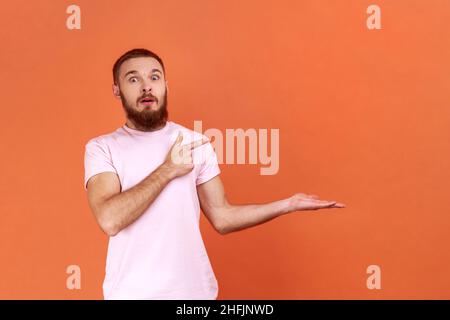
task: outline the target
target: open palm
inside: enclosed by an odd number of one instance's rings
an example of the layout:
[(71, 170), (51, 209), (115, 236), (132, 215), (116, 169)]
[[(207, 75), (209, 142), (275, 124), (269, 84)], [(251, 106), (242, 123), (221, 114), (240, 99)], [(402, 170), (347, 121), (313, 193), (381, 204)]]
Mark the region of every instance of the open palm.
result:
[(289, 198), (289, 205), (292, 211), (305, 210), (315, 210), (325, 208), (344, 208), (345, 206), (344, 204), (334, 201), (320, 200), (317, 195), (309, 195), (302, 193), (297, 193), (293, 195), (293, 196)]

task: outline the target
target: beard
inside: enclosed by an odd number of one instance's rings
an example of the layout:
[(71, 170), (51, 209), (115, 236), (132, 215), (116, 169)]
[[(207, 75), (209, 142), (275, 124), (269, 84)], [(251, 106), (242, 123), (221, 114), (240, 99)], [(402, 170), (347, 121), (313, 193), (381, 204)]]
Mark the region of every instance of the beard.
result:
[[(168, 118), (167, 101), (167, 88), (161, 104), (157, 110), (152, 110), (153, 106), (145, 106), (143, 110), (139, 111), (135, 109), (129, 101), (120, 93), (122, 104), (127, 117), (135, 126), (138, 130), (145, 131), (153, 131), (162, 128), (166, 123)], [(159, 99), (157, 101), (153, 103), (159, 103)], [(138, 105), (139, 101), (135, 104)]]

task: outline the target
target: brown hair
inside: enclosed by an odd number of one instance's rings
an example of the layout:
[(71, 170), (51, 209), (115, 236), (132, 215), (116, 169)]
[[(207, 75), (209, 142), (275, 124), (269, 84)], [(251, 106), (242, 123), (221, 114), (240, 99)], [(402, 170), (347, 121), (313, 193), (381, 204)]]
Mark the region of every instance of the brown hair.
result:
[(114, 84), (118, 84), (119, 82), (119, 71), (120, 67), (123, 63), (125, 61), (132, 58), (143, 57), (150, 57), (155, 58), (161, 65), (164, 73), (165, 75), (165, 68), (162, 59), (155, 53), (149, 50), (142, 48), (137, 48), (129, 51), (123, 54), (115, 63), (113, 67), (113, 78)]

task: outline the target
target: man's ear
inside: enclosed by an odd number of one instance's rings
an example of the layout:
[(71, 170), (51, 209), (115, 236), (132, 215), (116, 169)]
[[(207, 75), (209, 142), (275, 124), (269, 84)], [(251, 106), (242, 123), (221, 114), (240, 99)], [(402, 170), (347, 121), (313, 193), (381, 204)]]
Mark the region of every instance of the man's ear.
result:
[(112, 87), (113, 93), (115, 97), (119, 99), (121, 98), (120, 95), (120, 90), (118, 86), (119, 85), (113, 84)]

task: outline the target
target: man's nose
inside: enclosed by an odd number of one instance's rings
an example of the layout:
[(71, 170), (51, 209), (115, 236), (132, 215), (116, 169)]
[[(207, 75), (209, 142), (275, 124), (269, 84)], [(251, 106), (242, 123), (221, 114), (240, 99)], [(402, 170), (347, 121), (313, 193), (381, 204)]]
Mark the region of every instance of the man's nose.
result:
[(144, 93), (147, 92), (152, 92), (152, 85), (150, 81), (143, 81), (142, 87), (141, 88)]

